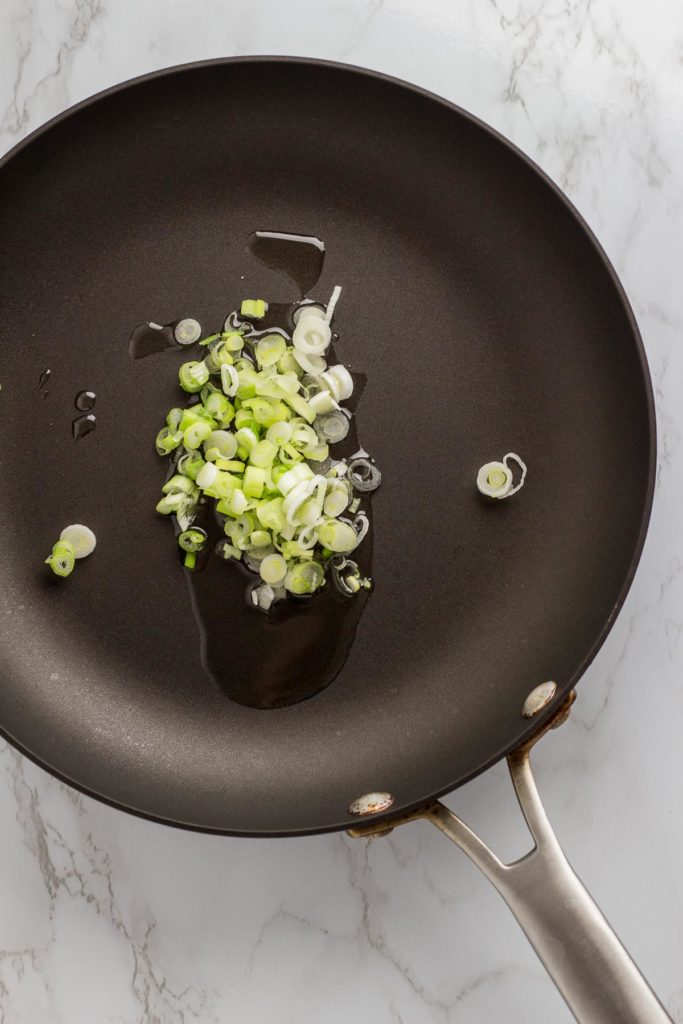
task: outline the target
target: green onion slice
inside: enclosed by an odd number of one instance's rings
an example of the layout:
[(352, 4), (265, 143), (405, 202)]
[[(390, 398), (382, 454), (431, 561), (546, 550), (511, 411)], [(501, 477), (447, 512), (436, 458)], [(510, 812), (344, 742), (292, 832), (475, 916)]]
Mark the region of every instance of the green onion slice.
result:
[(76, 559), (80, 559), (88, 556), (94, 551), (96, 544), (96, 538), (94, 532), (88, 527), (81, 524), (73, 524), (64, 528), (60, 534), (60, 541), (62, 545), (67, 544), (73, 548), (73, 554)]

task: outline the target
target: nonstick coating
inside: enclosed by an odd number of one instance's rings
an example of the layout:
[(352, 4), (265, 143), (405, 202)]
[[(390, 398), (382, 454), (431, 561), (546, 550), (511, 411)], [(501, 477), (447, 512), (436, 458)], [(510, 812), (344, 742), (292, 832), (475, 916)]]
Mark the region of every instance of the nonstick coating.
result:
[[(238, 834), (289, 834), (346, 827), (350, 800), (375, 789), (394, 794), (393, 813), (456, 787), (509, 751), (536, 727), (519, 714), (527, 692), (549, 678), (567, 693), (595, 654), (623, 601), (642, 547), (652, 497), (655, 437), (650, 379), (634, 319), (612, 269), (576, 212), (537, 168), (492, 131), (449, 103), (391, 79), (346, 67), (292, 59), (243, 59), (183, 67), (118, 87), (62, 115), (19, 146), (0, 168), (1, 677), (0, 726), (10, 740), (49, 770), (107, 802), (168, 823)], [(174, 356), (131, 361), (126, 346), (134, 324), (193, 316), (211, 328), (244, 296), (295, 299), (284, 278), (259, 268), (244, 249), (255, 228), (300, 232), (324, 238), (328, 255), (315, 296), (324, 300), (337, 282), (345, 287), (336, 318), (340, 359), (369, 376), (358, 412), (359, 438), (381, 466), (383, 482), (374, 502), (374, 592), (364, 613), (349, 660), (332, 686), (306, 702), (280, 710), (258, 711), (228, 701), (199, 668), (197, 629), (168, 523), (153, 514), (165, 469), (151, 442), (177, 395)], [(66, 581), (47, 581), (43, 561), (62, 526), (85, 521), (98, 535), (97, 551)], [(528, 463), (527, 485), (510, 501), (485, 503), (474, 489), (478, 467), (510, 451)], [(76, 443), (71, 440), (74, 396), (84, 387), (96, 391), (97, 430)], [(49, 394), (43, 399), (37, 380), (50, 368)]]

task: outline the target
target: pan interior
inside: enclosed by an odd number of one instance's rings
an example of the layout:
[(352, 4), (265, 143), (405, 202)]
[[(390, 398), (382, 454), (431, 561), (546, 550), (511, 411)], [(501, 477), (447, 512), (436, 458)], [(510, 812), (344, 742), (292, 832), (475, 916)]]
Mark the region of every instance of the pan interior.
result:
[[(234, 833), (293, 833), (345, 826), (349, 801), (367, 791), (391, 791), (396, 811), (463, 782), (513, 746), (528, 728), (519, 711), (528, 690), (551, 678), (566, 692), (592, 657), (616, 613), (637, 561), (651, 500), (653, 430), (649, 383), (636, 328), (610, 269), (574, 213), (534, 168), (486, 128), (434, 97), (371, 74), (306, 62), (249, 60), (188, 67), (113, 91), (59, 120), (17, 151), (0, 169), (0, 289), (2, 545), (0, 725), (7, 736), (45, 766), (103, 799), (167, 822)], [(247, 238), (256, 229), (291, 231), (323, 238), (327, 256), (316, 296), (325, 299), (337, 282), (345, 288), (336, 316), (340, 358), (369, 377), (358, 413), (359, 437), (381, 466), (384, 482), (374, 501), (375, 586), (346, 666), (328, 690), (297, 706), (264, 713), (229, 702), (200, 670), (196, 626), (167, 525), (153, 514), (164, 470), (150, 443), (177, 395), (172, 357), (130, 360), (126, 345), (134, 324), (191, 316), (213, 326), (244, 296), (270, 295), (284, 284), (248, 258)], [(98, 551), (64, 584), (46, 582), (41, 564), (63, 524), (89, 523), (98, 535)], [(510, 451), (518, 452), (529, 466), (525, 489), (509, 501), (484, 503), (474, 488), (478, 467)], [(74, 396), (85, 388), (97, 393), (97, 430), (74, 444), (71, 434)], [(49, 394), (43, 399), (37, 382), (49, 367)]]

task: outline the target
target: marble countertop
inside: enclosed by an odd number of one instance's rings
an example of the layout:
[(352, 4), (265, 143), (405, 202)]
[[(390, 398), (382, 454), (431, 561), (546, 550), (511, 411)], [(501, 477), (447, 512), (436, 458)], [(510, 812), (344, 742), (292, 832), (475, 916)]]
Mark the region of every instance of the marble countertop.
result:
[[(653, 518), (640, 568), (614, 630), (582, 682), (571, 721), (537, 748), (535, 763), (540, 789), (565, 851), (676, 1021), (683, 1021), (683, 875), (681, 871), (683, 754), (683, 458), (682, 433), (683, 223), (683, 7), (670, 0), (288, 0), (4, 0), (0, 13), (0, 150), (4, 151), (61, 109), (116, 82), (167, 65), (232, 54), (285, 53), (319, 56), (375, 68), (418, 83), (464, 106), (511, 138), (564, 189), (596, 232), (623, 281), (639, 321), (655, 383), (659, 431), (659, 462)], [(427, 825), (414, 824), (374, 843), (333, 835), (300, 840), (238, 840), (178, 832), (124, 815), (71, 791), (3, 744), (0, 753), (0, 1019), (6, 1024), (223, 1024), (346, 1024), (350, 1020), (402, 1024), (549, 1024), (572, 1019), (500, 898), (461, 853)], [(446, 799), (505, 857), (521, 854), (528, 842), (502, 765)]]

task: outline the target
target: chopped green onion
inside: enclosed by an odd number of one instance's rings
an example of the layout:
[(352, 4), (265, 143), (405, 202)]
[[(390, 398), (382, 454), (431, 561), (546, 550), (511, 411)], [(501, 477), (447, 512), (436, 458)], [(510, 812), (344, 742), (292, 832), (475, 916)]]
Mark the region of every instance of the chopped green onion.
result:
[(263, 367), (274, 366), (284, 354), (287, 346), (284, 338), (278, 334), (269, 334), (260, 339), (256, 346), (255, 352), (257, 361)]
[(250, 539), (251, 543), (254, 547), (263, 547), (267, 545), (270, 545), (272, 540), (271, 535), (267, 530), (256, 530), (251, 533)]
[(277, 586), (283, 583), (287, 575), (288, 569), (286, 560), (280, 554), (272, 554), (262, 560), (259, 571), (262, 579), (267, 583), (271, 585)]
[(237, 460), (216, 459), (214, 464), (218, 467), (216, 468), (229, 472), (240, 474), (244, 472), (245, 466), (244, 462)]
[(50, 566), (53, 573), (58, 576), (64, 578), (70, 575), (74, 568), (76, 555), (73, 545), (69, 542), (64, 540), (60, 540), (53, 546), (51, 554), (44, 562)]
[(255, 397), (256, 393), (256, 386), (258, 382), (258, 377), (256, 372), (251, 366), (240, 369), (238, 372), (238, 381), (237, 396), (243, 401), (247, 399)]
[(494, 498), (506, 497), (512, 485), (512, 473), (502, 462), (490, 462), (481, 467), (477, 476), (477, 489), (486, 496)]
[(369, 520), (367, 516), (364, 512), (361, 512), (354, 518), (352, 526), (356, 533), (356, 547), (360, 544), (366, 535), (369, 529)]
[(284, 498), (275, 498), (268, 501), (262, 501), (258, 503), (256, 510), (257, 517), (264, 528), (275, 533), (279, 533), (288, 526), (283, 510)]
[(298, 415), (303, 417), (309, 423), (313, 423), (316, 417), (317, 413), (303, 397), (295, 393), (286, 396), (284, 400)]
[(174, 336), (176, 341), (183, 346), (193, 344), (199, 340), (201, 336), (201, 326), (195, 319), (189, 318), (178, 321), (174, 329)]
[(271, 469), (271, 478), (276, 486), (279, 480), (291, 467), (284, 465), (280, 462), (277, 462)]
[(273, 373), (266, 378), (265, 374), (270, 371), (263, 370), (260, 375), (261, 379), (257, 383), (257, 393), (264, 396), (274, 398), (282, 398), (285, 393), (291, 394), (299, 391), (301, 387), (301, 383), (295, 375), (290, 373), (280, 374)]
[(326, 371), (320, 374), (320, 385), (323, 386), (337, 403), (341, 399), (341, 386), (338, 379), (335, 375)]
[(194, 482), (185, 475), (176, 474), (167, 481), (162, 488), (162, 493), (166, 495), (180, 492), (191, 495), (195, 493), (196, 489)]
[(189, 426), (200, 422), (204, 422), (206, 418), (201, 414), (206, 411), (203, 406), (198, 405), (185, 409), (178, 428), (183, 432), (188, 429)]
[(261, 299), (248, 299), (242, 301), (240, 309), (240, 315), (250, 319), (263, 319), (268, 308), (268, 303)]
[(227, 560), (233, 558), (240, 559), (242, 554), (241, 550), (237, 547), (231, 544), (226, 537), (218, 542), (215, 549), (217, 554), (221, 557)]
[(315, 416), (322, 414), (331, 412), (339, 409), (339, 404), (328, 391), (321, 391), (310, 397), (308, 402), (309, 408), (314, 412)]
[(269, 401), (262, 397), (255, 397), (243, 400), (243, 408), (249, 409), (257, 423), (262, 426), (270, 426), (279, 420), (280, 410)]
[(292, 339), (294, 348), (306, 356), (321, 356), (329, 345), (331, 338), (331, 331), (329, 324), (325, 321), (324, 314), (319, 307), (309, 306), (302, 309), (298, 316)]
[(314, 561), (303, 561), (296, 564), (288, 571), (284, 581), (285, 588), (290, 592), (297, 595), (308, 595), (321, 587), (324, 581), (324, 571), (321, 565)]
[(172, 434), (167, 426), (158, 433), (155, 442), (157, 453), (161, 455), (167, 455), (179, 446), (183, 439), (183, 434), (179, 431)]
[(219, 471), (214, 463), (207, 462), (197, 475), (196, 482), (199, 487), (203, 489), (211, 487), (218, 478)]
[(225, 347), (223, 343), (211, 349), (205, 360), (207, 368), (211, 374), (220, 374), (224, 365), (232, 365), (234, 361), (232, 355)]
[(179, 369), (179, 379), (180, 385), (186, 392), (193, 393), (198, 393), (209, 379), (209, 370), (203, 362), (191, 361), (182, 364)]
[(235, 367), (227, 363), (221, 365), (220, 373), (221, 375), (221, 383), (223, 390), (227, 396), (234, 397), (237, 393), (240, 384), (240, 380), (238, 372)]
[(236, 452), (238, 445), (234, 434), (224, 430), (212, 431), (204, 442), (205, 451), (212, 449), (216, 449), (218, 453), (218, 457), (228, 460), (232, 459)]
[(325, 320), (328, 324), (331, 322), (334, 312), (334, 310), (341, 294), (342, 290), (341, 286), (337, 285), (334, 288), (325, 312)]
[(283, 496), (287, 496), (290, 491), (298, 484), (306, 480), (310, 480), (314, 477), (314, 473), (305, 463), (301, 462), (296, 465), (286, 472), (280, 475), (277, 482), (278, 488)]
[(258, 434), (260, 430), (259, 424), (253, 419), (251, 411), (249, 408), (239, 408), (235, 417), (235, 425), (237, 429), (244, 427), (248, 427)]
[(239, 447), (246, 449), (247, 452), (251, 452), (259, 440), (257, 432), (250, 427), (242, 427), (236, 432), (235, 437)]
[(252, 465), (263, 468), (267, 468), (271, 466), (277, 453), (277, 448), (269, 439), (265, 439), (258, 442), (252, 449), (249, 456), (249, 460)]
[(355, 490), (362, 492), (369, 492), (375, 490), (381, 484), (381, 474), (378, 468), (365, 457), (359, 457), (352, 460), (348, 463), (348, 473), (350, 481)]
[(290, 423), (286, 421), (278, 421), (269, 426), (266, 436), (268, 441), (275, 446), (279, 447), (289, 441), (292, 435), (292, 427)]
[(340, 364), (328, 368), (327, 373), (331, 377), (335, 378), (339, 386), (339, 393), (337, 400), (347, 401), (351, 396), (354, 389), (354, 385), (352, 377), (347, 368)]
[(344, 512), (348, 506), (351, 492), (349, 484), (345, 481), (340, 480), (328, 484), (323, 508), (325, 515), (332, 518), (336, 518)]
[(156, 504), (156, 511), (165, 515), (171, 514), (178, 511), (186, 502), (187, 498), (180, 491), (172, 494), (166, 495)]
[(181, 420), (182, 420), (184, 410), (180, 408), (174, 407), (168, 412), (166, 419), (166, 424), (169, 429), (170, 433), (176, 433), (179, 429)]
[(188, 502), (175, 513), (178, 526), (182, 530), (188, 529), (193, 523), (199, 510), (198, 505)]
[(178, 537), (178, 543), (182, 550), (189, 552), (195, 552), (199, 551), (205, 546), (207, 539), (207, 534), (203, 529), (193, 528), (183, 532)]
[[(207, 543), (206, 533), (192, 525), (209, 498), (223, 524), (225, 539), (214, 548), (219, 557), (240, 560), (252, 572), (259, 573), (263, 582), (248, 589), (248, 603), (265, 611), (289, 593), (305, 597), (324, 585), (327, 567), (338, 589), (348, 597), (372, 585), (346, 556), (360, 545), (370, 526), (367, 514), (358, 511), (360, 499), (353, 493), (375, 489), (382, 477), (363, 451), (349, 461), (329, 459), (329, 446), (348, 436), (350, 416), (339, 407), (353, 392), (353, 378), (342, 364), (328, 367), (325, 354), (331, 340), (330, 321), (341, 289), (335, 287), (327, 309), (306, 300), (295, 312), (295, 328), (290, 346), (286, 331), (259, 332), (239, 319), (262, 320), (268, 308), (264, 300), (245, 300), (239, 311), (226, 318), (224, 329), (201, 340), (206, 359), (184, 363), (178, 370), (181, 387), (196, 398), (185, 408), (171, 408), (157, 439), (157, 451), (171, 455), (176, 469), (163, 486), (157, 511), (174, 515), (181, 531), (178, 539), (187, 569), (195, 569), (197, 554)], [(187, 321), (187, 344), (200, 340), (199, 324)], [(512, 452), (502, 461), (517, 460), (524, 476), (526, 469)], [(488, 486), (501, 483), (494, 471)], [(345, 513), (355, 516), (353, 522), (340, 518)]]
[(223, 335), (226, 348), (231, 352), (240, 352), (244, 345), (244, 337), (238, 332), (229, 332)]
[(287, 521), (292, 525), (296, 524), (298, 520), (297, 516), (302, 505), (307, 501), (314, 491), (316, 487), (316, 477), (300, 481), (291, 488), (284, 499), (283, 508)]
[(244, 492), (241, 488), (237, 487), (232, 492), (229, 498), (228, 503), (231, 515), (237, 516), (245, 512), (249, 506), (249, 500)]
[(283, 374), (290, 372), (296, 375), (297, 377), (301, 375), (302, 371), (301, 365), (297, 362), (295, 351), (292, 347), (288, 347), (278, 363), (278, 370)]
[(316, 462), (323, 462), (329, 458), (329, 445), (325, 442), (319, 442), (315, 444), (307, 446), (303, 449), (303, 454), (310, 460)]
[(204, 460), (199, 452), (195, 450), (187, 453), (178, 460), (177, 469), (183, 474), (192, 480), (196, 480), (197, 475), (205, 464)]
[(279, 457), (282, 463), (290, 467), (302, 461), (303, 457), (302, 453), (297, 450), (290, 444), (286, 444), (281, 447), (279, 454)]
[[(477, 489), (485, 496), (496, 499), (506, 498), (520, 490), (525, 481), (527, 470), (526, 466), (519, 456), (512, 452), (506, 454), (501, 462), (495, 461), (483, 465), (480, 469), (477, 476)], [(515, 462), (521, 471), (520, 478), (516, 486), (513, 481), (513, 474), (508, 464), (509, 460)]]
[(195, 450), (199, 448), (201, 444), (211, 436), (212, 432), (210, 424), (205, 421), (200, 421), (188, 427), (185, 431), (183, 437), (183, 441), (185, 448), (189, 451)]
[(341, 411), (332, 411), (319, 417), (316, 421), (316, 429), (321, 438), (331, 444), (337, 443), (343, 440), (348, 434), (350, 427), (350, 422), (347, 416)]
[(293, 356), (301, 369), (314, 378), (316, 378), (325, 370), (327, 365), (325, 360), (322, 356), (312, 355), (308, 355), (295, 349)]
[(241, 481), (226, 472), (218, 471), (212, 483), (203, 489), (206, 496), (212, 497), (220, 500), (229, 499), (232, 493)]
[(264, 469), (253, 466), (248, 466), (245, 471), (243, 487), (244, 493), (247, 497), (254, 498), (260, 498), (263, 492), (266, 474)]
[(307, 424), (297, 420), (293, 426), (293, 431), (291, 440), (293, 444), (305, 446), (315, 445), (319, 439), (315, 430)]
[(330, 565), (333, 581), (340, 592), (346, 596), (352, 597), (362, 589), (368, 590), (372, 588), (372, 580), (361, 577), (358, 565), (354, 562), (347, 559), (342, 555), (338, 554), (330, 558)]
[(204, 401), (204, 406), (207, 413), (217, 420), (222, 421), (227, 413), (231, 414), (230, 418), (234, 418), (234, 409), (224, 394), (217, 390), (210, 393)]
[(335, 552), (345, 553), (353, 550), (357, 543), (357, 536), (355, 530), (348, 524), (340, 522), (335, 519), (329, 518), (316, 528), (316, 533), (321, 544)]
[(276, 597), (274, 589), (269, 585), (264, 583), (251, 589), (249, 596), (253, 606), (267, 613), (272, 605)]

